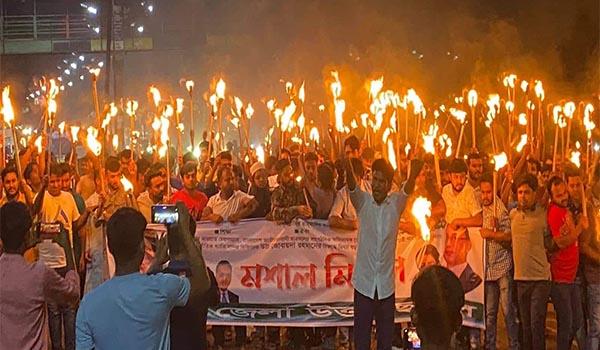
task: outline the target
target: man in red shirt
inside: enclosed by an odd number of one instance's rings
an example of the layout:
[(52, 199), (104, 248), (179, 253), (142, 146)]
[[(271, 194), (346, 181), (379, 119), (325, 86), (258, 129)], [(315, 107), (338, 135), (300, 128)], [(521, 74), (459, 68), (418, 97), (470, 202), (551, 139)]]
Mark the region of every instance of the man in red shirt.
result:
[(180, 175), (182, 179), (184, 188), (174, 193), (171, 199), (171, 203), (175, 203), (178, 201), (182, 201), (189, 211), (191, 216), (196, 220), (200, 220), (204, 209), (208, 201), (207, 195), (197, 189), (196, 166), (195, 162), (190, 161), (183, 165), (180, 171)]
[(548, 181), (547, 188), (551, 199), (551, 203), (548, 209), (548, 223), (555, 245), (559, 250), (550, 257), (552, 280), (551, 297), (557, 316), (557, 349), (569, 349), (576, 332), (583, 324), (583, 314), (579, 286), (574, 283), (579, 262), (579, 250), (578, 241), (580, 233), (589, 226), (587, 217), (582, 217), (576, 226), (571, 213), (568, 209), (568, 194), (565, 182), (559, 177), (555, 176)]

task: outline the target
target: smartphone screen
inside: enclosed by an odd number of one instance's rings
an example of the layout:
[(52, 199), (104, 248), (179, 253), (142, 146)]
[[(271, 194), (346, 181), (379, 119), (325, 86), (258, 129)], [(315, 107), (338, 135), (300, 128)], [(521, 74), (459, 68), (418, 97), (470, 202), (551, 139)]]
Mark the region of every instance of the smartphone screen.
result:
[(178, 221), (178, 208), (174, 205), (153, 205), (151, 208), (151, 213), (152, 223), (163, 224), (169, 225), (174, 223)]

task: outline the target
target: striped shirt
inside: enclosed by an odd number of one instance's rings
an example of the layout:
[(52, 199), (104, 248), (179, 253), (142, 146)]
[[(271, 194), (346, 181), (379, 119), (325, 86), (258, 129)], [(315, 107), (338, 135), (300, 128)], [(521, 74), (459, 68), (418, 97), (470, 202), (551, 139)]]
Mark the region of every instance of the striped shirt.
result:
[[(513, 267), (513, 261), (512, 254), (506, 243), (501, 243), (492, 239), (485, 239), (486, 259), (486, 264), (485, 281), (495, 281), (510, 273)], [(495, 229), (492, 225), (492, 218), (496, 217), (498, 221), (498, 231), (511, 234), (511, 224), (507, 209), (500, 199), (496, 198), (495, 214), (494, 211), (494, 205), (483, 206), (483, 228), (490, 229)]]

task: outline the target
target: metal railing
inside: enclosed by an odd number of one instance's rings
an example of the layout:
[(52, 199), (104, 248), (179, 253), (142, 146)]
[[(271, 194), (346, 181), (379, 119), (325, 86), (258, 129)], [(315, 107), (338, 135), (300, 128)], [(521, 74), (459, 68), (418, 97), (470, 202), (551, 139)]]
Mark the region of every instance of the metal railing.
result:
[(36, 40), (77, 39), (90, 38), (94, 37), (96, 33), (89, 27), (89, 23), (84, 15), (67, 15), (32, 15), (10, 16), (4, 16), (0, 18), (1, 23), (0, 28), (0, 40)]

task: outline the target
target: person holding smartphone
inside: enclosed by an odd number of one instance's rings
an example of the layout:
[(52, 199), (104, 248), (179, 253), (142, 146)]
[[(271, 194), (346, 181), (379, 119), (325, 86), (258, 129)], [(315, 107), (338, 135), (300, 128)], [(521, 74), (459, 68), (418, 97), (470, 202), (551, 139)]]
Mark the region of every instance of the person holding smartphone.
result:
[(66, 257), (66, 272), (63, 279), (56, 271), (42, 262), (30, 264), (24, 259), (23, 255), (26, 249), (26, 237), (32, 225), (32, 218), (26, 205), (19, 202), (13, 201), (4, 205), (0, 210), (0, 237), (4, 245), (4, 253), (0, 257), (0, 334), (0, 349), (32, 349), (37, 350), (48, 349), (45, 311), (46, 303), (53, 303), (58, 305), (73, 304), (77, 303), (79, 299), (79, 277), (75, 268), (75, 262), (67, 231), (63, 230), (52, 238), (53, 242), (60, 246)]
[(147, 222), (140, 212), (131, 208), (120, 208), (112, 215), (107, 224), (108, 246), (114, 257), (116, 264), (115, 276), (86, 295), (82, 302), (77, 315), (77, 349), (170, 349), (170, 334), (169, 315), (174, 307), (185, 306), (189, 300), (198, 300), (209, 290), (209, 279), (200, 248), (196, 246), (189, 230), (190, 216), (182, 202), (178, 202), (179, 221), (169, 226), (167, 236), (179, 242), (181, 250), (189, 266), (189, 272), (184, 275), (164, 274), (145, 275), (139, 272), (144, 255), (144, 232)]

